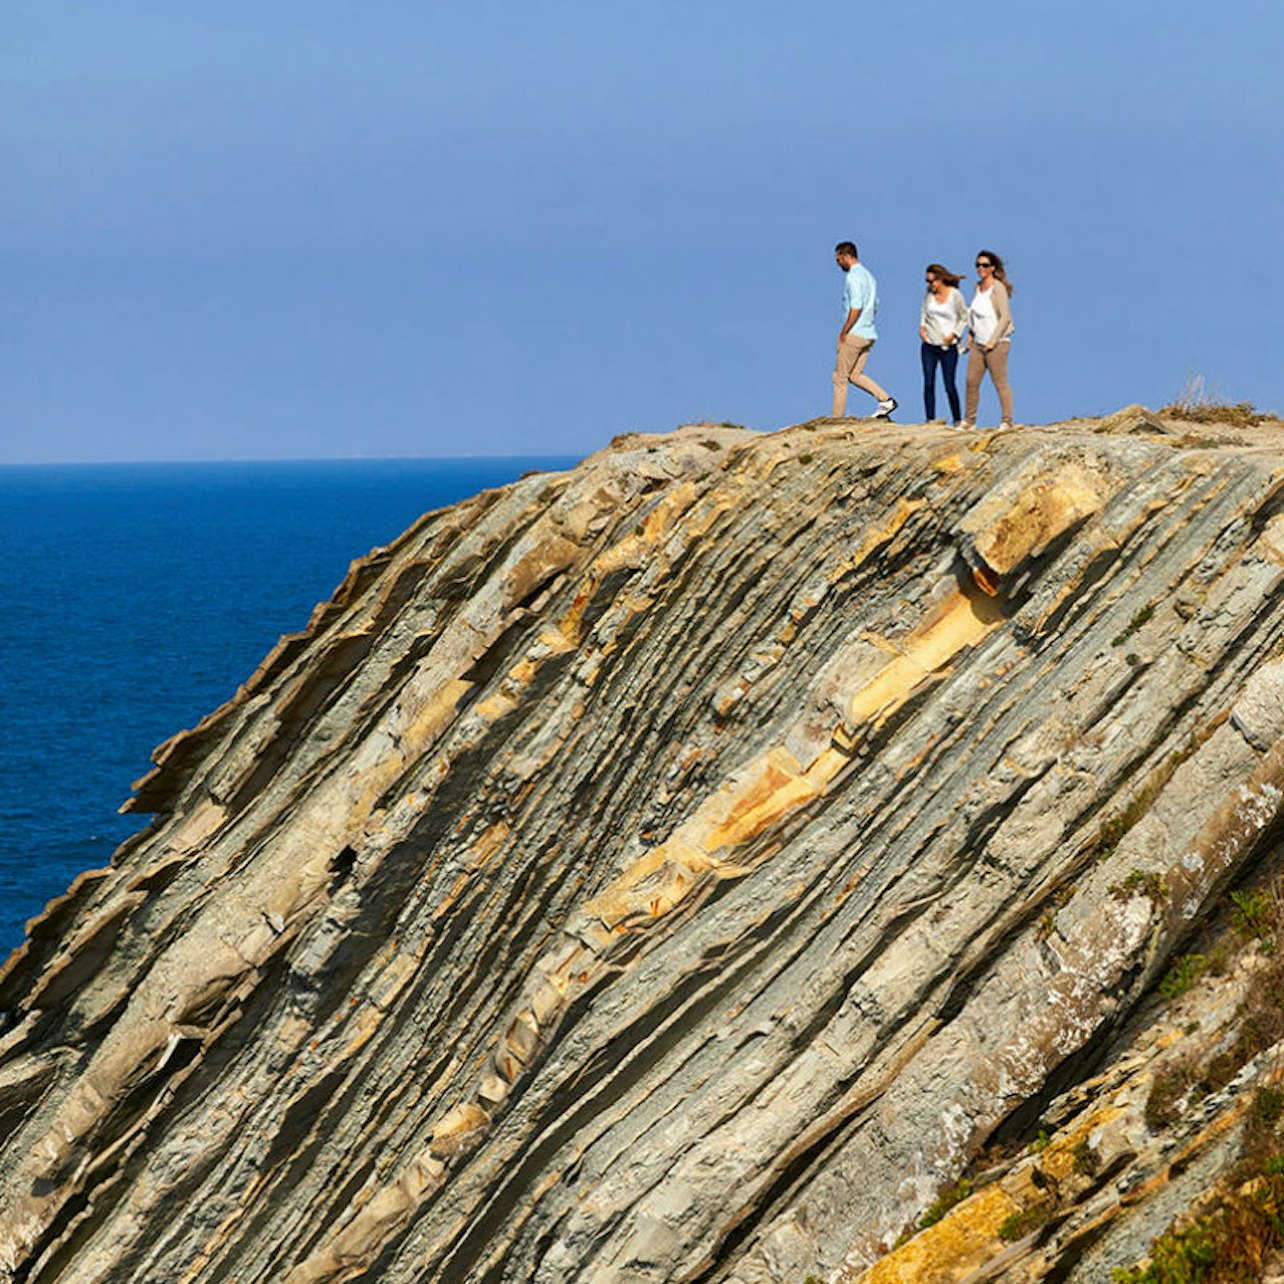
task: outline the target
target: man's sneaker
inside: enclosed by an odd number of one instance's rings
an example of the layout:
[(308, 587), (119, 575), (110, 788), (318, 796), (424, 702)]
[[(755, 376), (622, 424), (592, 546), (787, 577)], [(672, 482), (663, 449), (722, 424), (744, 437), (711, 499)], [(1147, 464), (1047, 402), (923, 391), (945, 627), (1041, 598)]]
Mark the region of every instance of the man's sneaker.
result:
[(871, 417), (873, 419), (889, 419), (898, 406), (896, 399), (892, 397), (888, 398), (879, 402), (876, 410)]

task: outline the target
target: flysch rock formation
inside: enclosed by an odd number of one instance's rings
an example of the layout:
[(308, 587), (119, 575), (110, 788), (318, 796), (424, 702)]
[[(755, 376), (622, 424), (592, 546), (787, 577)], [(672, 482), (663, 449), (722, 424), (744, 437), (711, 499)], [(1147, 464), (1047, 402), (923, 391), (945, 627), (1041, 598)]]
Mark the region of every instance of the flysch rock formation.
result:
[[(1113, 417), (991, 434), (822, 420), (769, 435), (707, 424), (619, 439), (569, 473), (536, 474), (436, 513), (358, 563), (301, 634), (284, 637), (231, 702), (163, 745), (127, 807), (154, 820), (45, 911), (0, 974), (0, 1268), (8, 1281), (321, 1284), (342, 1281), (705, 1281), (1102, 1279), (1145, 1258), (1151, 1239), (1206, 1207), (1236, 1161), (1253, 1102), (1280, 1077), (1281, 1056), (1238, 1036), (1245, 997), (1278, 980), (1266, 942), (1233, 928), (1228, 893), (1255, 925), (1284, 843), (1284, 427), (1193, 431), (1135, 406)], [(1244, 1052), (1209, 1091), (1153, 1096), (1164, 1067), (1236, 1046)], [(1171, 1000), (1158, 993), (1175, 962), (1209, 958), (1219, 932), (1225, 961)], [(925, 1216), (951, 1187), (959, 1195), (945, 1216)]]

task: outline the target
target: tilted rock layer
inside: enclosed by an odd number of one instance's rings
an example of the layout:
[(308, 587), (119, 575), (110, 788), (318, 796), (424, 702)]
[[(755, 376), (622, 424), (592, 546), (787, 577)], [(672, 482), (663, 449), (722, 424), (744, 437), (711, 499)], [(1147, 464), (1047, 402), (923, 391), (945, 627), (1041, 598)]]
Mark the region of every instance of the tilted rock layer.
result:
[[(1279, 429), (1191, 436), (1137, 408), (1114, 417), (992, 435), (821, 421), (767, 436), (707, 425), (619, 440), (569, 473), (535, 475), (435, 514), (359, 563), (302, 634), (284, 638), (231, 703), (163, 746), (129, 806), (156, 819), (38, 920), (0, 978), (0, 1270), (28, 1282), (613, 1281), (858, 1279), (1104, 1278), (1182, 1210), (1119, 1212), (1119, 1175), (1155, 1191), (1179, 1142), (1147, 1133), (1134, 1072), (1147, 1064), (1155, 983), (1236, 882), (1278, 861), (1284, 781), (1284, 463)], [(995, 1136), (1046, 1110), (1060, 1132), (1035, 1191), (1018, 1161), (938, 1225), (884, 1256)], [(1089, 1138), (1109, 1162), (1066, 1209), (1014, 1245), (998, 1224), (1044, 1196), (1054, 1157)], [(1260, 1057), (1186, 1131), (1229, 1143)], [(1252, 986), (1251, 958), (1219, 984)]]

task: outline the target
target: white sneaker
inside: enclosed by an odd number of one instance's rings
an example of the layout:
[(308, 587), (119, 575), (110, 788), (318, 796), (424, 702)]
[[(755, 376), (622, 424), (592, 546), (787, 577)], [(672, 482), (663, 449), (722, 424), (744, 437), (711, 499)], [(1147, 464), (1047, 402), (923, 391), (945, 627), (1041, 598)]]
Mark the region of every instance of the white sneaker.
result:
[(876, 410), (871, 417), (873, 419), (889, 419), (899, 404), (894, 397), (889, 397), (879, 402)]
[(969, 420), (963, 419), (953, 425), (954, 429), (958, 431), (972, 431), (975, 427)]
[(1012, 422), (1004, 421), (998, 427), (998, 431), (1012, 430), (1013, 426)]

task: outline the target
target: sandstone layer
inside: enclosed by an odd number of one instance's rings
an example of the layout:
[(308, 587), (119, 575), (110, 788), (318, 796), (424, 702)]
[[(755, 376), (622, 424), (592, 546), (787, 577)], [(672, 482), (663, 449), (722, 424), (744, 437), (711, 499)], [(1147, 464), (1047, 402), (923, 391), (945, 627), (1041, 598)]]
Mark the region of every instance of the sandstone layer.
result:
[[(285, 637), (230, 703), (161, 747), (127, 808), (155, 815), (151, 825), (38, 918), (0, 976), (0, 1268), (15, 1282), (702, 1281), (1104, 1279), (1227, 1179), (1254, 1101), (1279, 1078), (1278, 1050), (1241, 1040), (1245, 996), (1272, 971), (1265, 930), (1233, 933), (1227, 896), (1280, 868), (1284, 775), (1284, 465), (1281, 430), (1191, 433), (1134, 407), (1115, 416), (993, 435), (822, 420), (770, 435), (708, 425), (619, 440), (569, 473), (535, 475), (434, 514), (358, 563), (301, 634)], [(1228, 1081), (1153, 1109), (1162, 1065), (1242, 1047)], [(1217, 935), (1234, 943), (1223, 965), (1169, 1003), (1155, 986)], [(926, 1210), (966, 1172), (955, 1208), (919, 1232)]]

